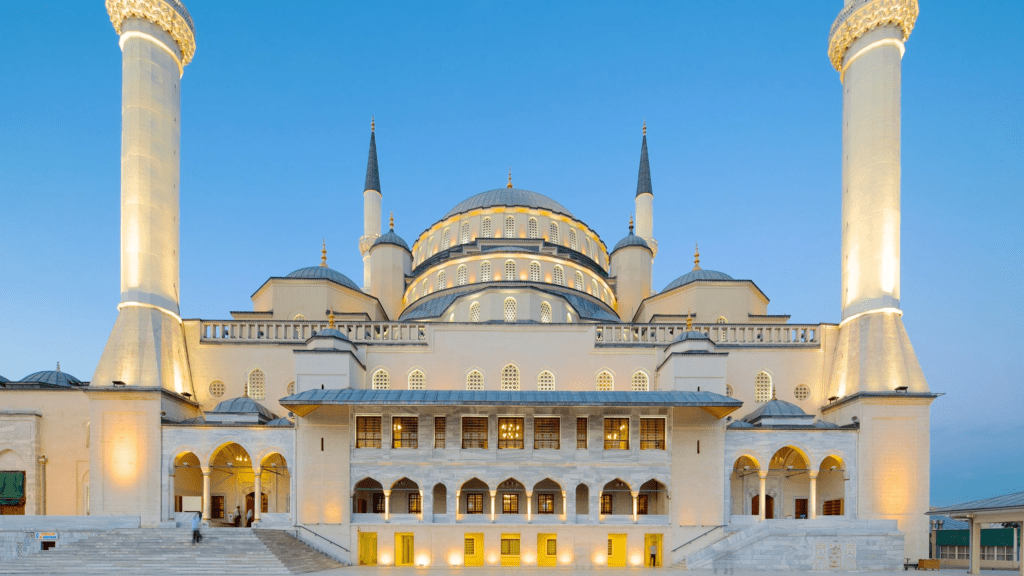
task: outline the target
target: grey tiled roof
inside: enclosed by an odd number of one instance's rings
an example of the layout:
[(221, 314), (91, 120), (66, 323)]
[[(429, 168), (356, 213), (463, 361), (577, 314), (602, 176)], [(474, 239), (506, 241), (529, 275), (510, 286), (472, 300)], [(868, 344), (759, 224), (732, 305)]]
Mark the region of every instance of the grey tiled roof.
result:
[(280, 399), (283, 406), (316, 404), (327, 405), (397, 405), (401, 406), (424, 405), (457, 405), (461, 406), (478, 405), (564, 406), (626, 406), (739, 407), (743, 402), (725, 396), (709, 392), (665, 391), (642, 392), (556, 391), (545, 392), (537, 391), (394, 390), (340, 389), (313, 389)]
[[(547, 196), (531, 191), (512, 188), (500, 188), (479, 193), (459, 203), (448, 212), (442, 219), (443, 220), (455, 215), (475, 209), (497, 206), (516, 206), (550, 210), (550, 211), (574, 217), (565, 207)], [(502, 224), (497, 222), (496, 226), (500, 228)]]
[(23, 378), (18, 382), (29, 383), (41, 383), (62, 386), (74, 386), (83, 385), (82, 381), (70, 374), (57, 370), (51, 371), (42, 371), (31, 374)]
[(325, 279), (350, 288), (354, 290), (362, 291), (353, 281), (343, 274), (326, 266), (312, 266), (299, 269), (294, 271), (286, 276), (289, 278), (312, 279)]
[(1024, 507), (1024, 492), (1018, 492), (977, 500), (930, 510), (928, 514), (941, 514), (949, 512), (960, 512), (976, 510), (983, 510)]
[(582, 319), (609, 322), (620, 322), (619, 318), (606, 307), (580, 295), (578, 291), (553, 285), (521, 282), (492, 282), (475, 284), (445, 290), (420, 299), (401, 313), (400, 320), (411, 320), (437, 318), (454, 302), (460, 297), (491, 288), (507, 289), (512, 288), (518, 289), (531, 288), (566, 299)]
[(373, 190), (381, 192), (379, 178), (379, 174), (375, 141), (375, 133), (371, 131), (367, 168), (366, 173), (364, 190)]
[(743, 420), (750, 423), (755, 423), (762, 418), (767, 417), (814, 417), (807, 414), (797, 405), (777, 399), (773, 399), (765, 403), (742, 419)]
[(266, 426), (271, 427), (294, 427), (294, 425), (291, 421), (286, 418), (276, 418), (278, 419), (271, 420), (266, 423)]
[(209, 411), (210, 413), (248, 414), (257, 413), (265, 417), (269, 420), (273, 420), (277, 417), (265, 407), (249, 397), (237, 397), (220, 402), (215, 408)]
[(637, 246), (650, 249), (646, 241), (633, 233), (631, 228), (629, 234), (617, 243), (612, 250), (613, 253), (621, 248), (632, 246)]
[(663, 291), (664, 292), (683, 286), (696, 281), (731, 281), (735, 279), (724, 273), (712, 270), (697, 269), (685, 274), (675, 279), (666, 286)]
[(648, 151), (646, 138), (646, 134), (643, 135), (642, 145), (636, 196), (646, 193), (653, 194), (648, 156)]

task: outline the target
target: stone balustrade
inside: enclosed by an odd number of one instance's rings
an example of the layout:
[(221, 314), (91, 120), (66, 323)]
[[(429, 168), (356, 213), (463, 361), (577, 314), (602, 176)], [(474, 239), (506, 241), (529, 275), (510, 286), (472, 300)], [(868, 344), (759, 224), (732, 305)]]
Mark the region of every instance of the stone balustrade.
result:
[[(703, 333), (719, 347), (808, 347), (817, 348), (820, 344), (819, 333), (820, 325), (770, 324), (694, 324), (691, 330)], [(595, 343), (600, 346), (628, 345), (643, 346), (668, 345), (688, 330), (685, 324), (601, 324), (596, 326)]]
[[(202, 343), (223, 343), (296, 344), (303, 343), (312, 336), (329, 327), (327, 321), (274, 321), (252, 320), (200, 320), (200, 339)], [(422, 323), (378, 322), (336, 322), (334, 327), (354, 343), (394, 344), (427, 344), (427, 325)]]

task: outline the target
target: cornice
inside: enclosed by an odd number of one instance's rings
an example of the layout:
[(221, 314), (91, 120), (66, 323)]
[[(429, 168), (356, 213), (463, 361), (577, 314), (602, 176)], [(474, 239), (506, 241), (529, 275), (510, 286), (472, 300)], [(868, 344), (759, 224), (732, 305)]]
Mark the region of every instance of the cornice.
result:
[(848, 49), (856, 40), (872, 29), (884, 25), (896, 25), (902, 30), (904, 42), (909, 38), (919, 12), (918, 0), (859, 0), (842, 11), (833, 24), (829, 39), (828, 56), (835, 69), (841, 72), (843, 60)]

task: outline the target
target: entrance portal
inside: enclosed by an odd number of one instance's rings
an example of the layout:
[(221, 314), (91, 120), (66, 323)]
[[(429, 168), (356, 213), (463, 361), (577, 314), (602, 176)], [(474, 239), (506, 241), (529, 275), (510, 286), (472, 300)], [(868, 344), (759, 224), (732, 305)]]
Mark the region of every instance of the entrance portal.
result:
[[(765, 495), (765, 519), (774, 519), (774, 498), (769, 495)], [(759, 506), (759, 495), (754, 495), (752, 498), (751, 505), (752, 515), (759, 515), (760, 511)]]

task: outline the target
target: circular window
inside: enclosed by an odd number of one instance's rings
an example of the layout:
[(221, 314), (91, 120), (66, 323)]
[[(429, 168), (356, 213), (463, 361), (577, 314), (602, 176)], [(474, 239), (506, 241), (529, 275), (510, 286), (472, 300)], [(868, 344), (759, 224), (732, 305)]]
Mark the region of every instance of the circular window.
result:
[(810, 395), (810, 390), (807, 385), (801, 384), (796, 387), (794, 391), (794, 395), (796, 399), (802, 401), (808, 399)]
[(286, 395), (291, 395), (295, 394), (295, 382), (294, 381), (290, 382), (286, 385)]
[(732, 386), (727, 384), (726, 389), (726, 395), (731, 398), (734, 397), (734, 390)]
[(211, 396), (218, 397), (222, 397), (226, 391), (226, 387), (224, 383), (220, 381), (213, 381), (209, 386), (209, 392)]

